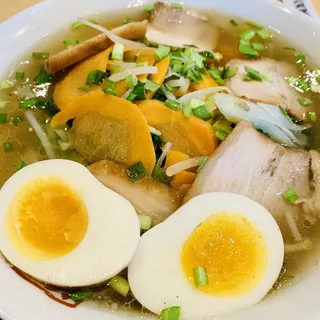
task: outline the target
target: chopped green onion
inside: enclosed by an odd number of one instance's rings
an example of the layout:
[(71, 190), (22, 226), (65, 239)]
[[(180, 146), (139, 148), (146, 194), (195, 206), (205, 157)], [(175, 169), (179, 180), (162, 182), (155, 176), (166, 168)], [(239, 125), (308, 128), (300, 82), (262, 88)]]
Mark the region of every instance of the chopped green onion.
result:
[(46, 83), (51, 83), (52, 81), (52, 75), (47, 72), (48, 71), (42, 70), (35, 76), (34, 81), (34, 82), (36, 85), (40, 85)]
[(24, 99), (19, 102), (19, 108), (24, 109), (35, 108), (37, 106), (38, 102), (38, 100), (36, 99)]
[(90, 85), (84, 85), (82, 86), (77, 89), (85, 91), (90, 91)]
[(33, 58), (36, 59), (48, 59), (50, 54), (48, 53), (50, 52), (33, 52), (32, 55)]
[(167, 57), (170, 53), (170, 48), (167, 46), (163, 45), (159, 45), (159, 46), (156, 51), (157, 62), (158, 61), (159, 61)]
[(298, 63), (303, 63), (307, 60), (306, 59), (305, 55), (295, 55), (296, 61)]
[(284, 198), (288, 203), (293, 204), (299, 197), (297, 193), (291, 188), (289, 188), (283, 195)]
[(79, 40), (71, 39), (69, 40), (64, 40), (63, 43), (68, 49), (71, 48), (80, 43)]
[(243, 54), (249, 57), (255, 58), (260, 56), (259, 52), (253, 48), (252, 48), (250, 44), (241, 43), (241, 41), (238, 47), (238, 51)]
[(104, 88), (105, 90), (110, 89), (114, 90), (115, 86), (115, 85), (114, 81), (107, 79), (106, 79), (104, 84)]
[(105, 92), (103, 93), (109, 94), (115, 96), (120, 96), (120, 94), (114, 90), (109, 88), (107, 88), (103, 90)]
[(296, 51), (296, 49), (291, 47), (283, 47), (284, 50), (287, 50)]
[(114, 65), (112, 69), (112, 74), (114, 74), (119, 73), (123, 71), (121, 67), (118, 65)]
[(202, 105), (192, 109), (194, 117), (195, 116), (203, 120), (208, 120), (212, 119), (212, 115), (206, 106), (207, 105)]
[(166, 90), (170, 92), (173, 92), (173, 89), (169, 84), (165, 83), (164, 85)]
[(268, 74), (262, 74), (263, 81), (264, 80), (268, 82), (272, 82), (273, 81), (272, 77)]
[(216, 133), (215, 131), (215, 135), (219, 140), (224, 141), (227, 137), (229, 134), (225, 132), (221, 131), (217, 131)]
[(7, 101), (0, 99), (0, 109), (4, 108), (8, 102), (9, 101)]
[(307, 81), (305, 79), (301, 78), (290, 77), (288, 78), (287, 79), (288, 83), (293, 86), (296, 90), (300, 91), (305, 92), (307, 91), (309, 86), (308, 85)]
[(221, 73), (217, 68), (213, 68), (208, 70), (209, 75), (220, 85), (222, 86), (226, 84), (224, 80), (221, 77)]
[(317, 117), (316, 112), (309, 112), (309, 117), (311, 121), (315, 122), (317, 119)]
[(145, 84), (143, 82), (139, 81), (137, 85), (133, 88), (132, 95), (133, 93), (136, 97), (134, 98), (137, 100), (142, 100), (146, 99), (146, 97)]
[(6, 89), (12, 87), (13, 85), (10, 81), (6, 80), (0, 80), (0, 89)]
[(125, 20), (124, 18), (123, 24), (127, 24), (132, 22), (134, 20), (131, 18), (126, 18)]
[(0, 124), (5, 124), (7, 119), (7, 114), (6, 113), (2, 113), (1, 115), (0, 113)]
[(204, 157), (201, 162), (199, 167), (197, 168), (196, 173), (198, 173), (202, 170), (205, 165), (207, 161), (207, 158), (209, 157)]
[(165, 106), (169, 107), (171, 109), (176, 111), (180, 109), (181, 109), (181, 103), (175, 100), (167, 99), (165, 103)]
[(300, 104), (304, 106), (309, 105), (313, 103), (313, 101), (307, 98), (301, 98), (297, 99)]
[(150, 80), (147, 80), (145, 84), (145, 90), (153, 92), (157, 91), (160, 87), (160, 85)]
[[(213, 56), (215, 61), (219, 62), (223, 57), (223, 55), (219, 52), (213, 52)], [(200, 66), (197, 66), (201, 68), (202, 67), (202, 63)]]
[(228, 134), (232, 132), (232, 127), (231, 129), (230, 124), (226, 123), (226, 121), (224, 120), (219, 120), (212, 126), (214, 130), (215, 131), (219, 131), (223, 132), (228, 133)]
[(186, 74), (187, 78), (188, 78), (194, 82), (198, 82), (202, 80), (202, 76), (200, 71), (195, 69), (188, 69)]
[(256, 70), (248, 66), (245, 66), (245, 69), (247, 73), (246, 77), (243, 79), (246, 81), (260, 81), (260, 83), (263, 79), (261, 74)]
[(128, 177), (130, 181), (134, 182), (144, 177), (147, 173), (145, 168), (142, 162), (140, 161), (128, 167), (126, 171)]
[(265, 49), (265, 45), (261, 43), (257, 42), (253, 42), (252, 45), (253, 49), (260, 51), (266, 50)]
[(206, 59), (214, 59), (213, 53), (209, 51), (203, 51), (199, 53)]
[(183, 72), (184, 66), (183, 67), (183, 62), (178, 60), (172, 60), (171, 63), (172, 69), (173, 67), (173, 72), (179, 73)]
[(226, 78), (230, 78), (236, 75), (238, 71), (238, 67), (229, 67), (226, 73)]
[(184, 115), (186, 118), (190, 118), (190, 117), (192, 114), (192, 105), (190, 103), (186, 103), (182, 105), (184, 106), (182, 107)]
[(249, 29), (247, 30), (243, 30), (245, 31), (241, 32), (239, 36), (241, 39), (249, 41), (250, 40), (255, 36), (256, 32), (253, 30)]
[(78, 28), (83, 25), (83, 23), (79, 21), (77, 21), (73, 23), (72, 22), (71, 27), (73, 30)]
[(15, 77), (16, 80), (24, 80), (25, 74), (24, 72), (16, 72)]
[(169, 185), (171, 180), (171, 178), (166, 175), (166, 171), (165, 169), (160, 167), (159, 164), (156, 164), (154, 167), (152, 174), (152, 177), (157, 180), (167, 185)]
[(82, 291), (77, 292), (73, 293), (70, 293), (69, 296), (74, 302), (79, 302), (83, 301), (87, 299), (93, 295), (93, 292), (89, 289), (87, 288)]
[(17, 116), (12, 119), (12, 123), (15, 125), (17, 125), (23, 121), (24, 120), (23, 116)]
[(203, 267), (197, 267), (193, 269), (193, 273), (196, 287), (203, 286), (205, 286), (209, 284), (208, 277), (207, 269)]
[(176, 9), (184, 7), (183, 6), (183, 4), (181, 3), (172, 3), (171, 6), (171, 8), (175, 8)]
[(280, 106), (279, 107), (279, 108), (282, 114), (290, 121), (292, 121), (291, 117), (290, 117), (285, 109)]
[(11, 141), (7, 141), (3, 143), (3, 147), (5, 152), (11, 152), (13, 150), (13, 146)]
[(103, 82), (106, 77), (106, 72), (99, 70), (92, 70), (94, 71), (90, 71), (86, 79), (86, 85), (90, 85), (94, 84), (99, 85)]
[(21, 159), (16, 168), (16, 171), (18, 171), (22, 169), (28, 165), (23, 161)]
[(239, 26), (239, 24), (233, 19), (230, 20), (231, 25), (235, 26)]
[(137, 67), (144, 67), (148, 66), (148, 63), (146, 62), (139, 62), (141, 63), (137, 63), (136, 66)]
[(143, 214), (138, 214), (138, 216), (140, 223), (140, 229), (145, 230), (145, 231), (150, 229), (152, 225), (152, 219), (149, 215)]
[(108, 283), (111, 288), (123, 296), (126, 297), (129, 292), (130, 289), (128, 281), (124, 278), (120, 276), (115, 276)]
[(138, 81), (137, 77), (135, 75), (131, 74), (126, 78), (126, 87), (128, 88), (132, 88), (137, 85)]
[(250, 26), (258, 29), (263, 29), (263, 26), (259, 24), (249, 20), (246, 20), (245, 23)]
[(131, 101), (129, 102), (133, 102), (136, 98), (136, 94), (134, 94), (131, 92), (127, 98), (126, 100)]
[(261, 38), (265, 40), (270, 38), (270, 33), (265, 29), (260, 29), (262, 30), (257, 31), (257, 33)]
[(145, 5), (145, 9), (144, 7), (145, 11), (149, 12), (150, 11), (154, 10), (156, 8), (156, 4), (155, 3), (151, 3), (153, 4), (150, 4), (146, 6)]
[(124, 45), (119, 43), (116, 43), (114, 46), (111, 57), (111, 59), (116, 60), (123, 60), (124, 49)]
[(178, 306), (174, 306), (162, 310), (160, 316), (160, 320), (179, 320), (180, 316), (180, 314), (181, 308)]

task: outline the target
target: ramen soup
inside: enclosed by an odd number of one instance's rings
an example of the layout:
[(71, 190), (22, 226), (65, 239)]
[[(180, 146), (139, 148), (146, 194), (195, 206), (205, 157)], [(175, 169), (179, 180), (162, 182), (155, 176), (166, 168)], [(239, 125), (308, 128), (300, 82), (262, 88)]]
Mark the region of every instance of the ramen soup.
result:
[(320, 102), (320, 72), (298, 47), (288, 43), (258, 23), (174, 3), (168, 4), (158, 2), (145, 7), (127, 9), (107, 17), (99, 16), (77, 20), (66, 30), (43, 40), (15, 66), (6, 79), (0, 80), (0, 187), (0, 250), (5, 260), (18, 274), (44, 291), (49, 297), (70, 307), (93, 300), (112, 309), (151, 315), (171, 320), (218, 316), (248, 308), (300, 280), (315, 267), (320, 233), (320, 170), (318, 106)]

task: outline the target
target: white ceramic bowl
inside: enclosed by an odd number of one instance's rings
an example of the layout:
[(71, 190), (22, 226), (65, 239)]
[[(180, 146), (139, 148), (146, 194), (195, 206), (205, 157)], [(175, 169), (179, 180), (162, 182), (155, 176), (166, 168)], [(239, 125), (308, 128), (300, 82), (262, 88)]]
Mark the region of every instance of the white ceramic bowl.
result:
[[(67, 28), (78, 17), (86, 17), (100, 12), (104, 13), (128, 5), (128, 0), (50, 0), (41, 3), (23, 12), (0, 25), (0, 79), (6, 78), (11, 69), (28, 48), (62, 27)], [(0, 259), (0, 317), (4, 320), (57, 320), (64, 320), (113, 319), (118, 320), (124, 318), (116, 313), (110, 313), (104, 308), (100, 309), (84, 303), (75, 309), (69, 309), (49, 299), (39, 290), (20, 278)], [(260, 0), (186, 0), (185, 3), (206, 7), (256, 21), (266, 26), (270, 26), (274, 31), (281, 34), (296, 46), (302, 48), (307, 55), (311, 56), (316, 64), (320, 65), (320, 27), (314, 23), (307, 17), (296, 11), (284, 7), (273, 0), (266, 1)], [(320, 288), (320, 270), (318, 267), (302, 281), (296, 285), (285, 290), (276, 297), (268, 299), (252, 308), (241, 313), (219, 318), (225, 320), (320, 320), (320, 312), (319, 294)], [(129, 5), (143, 5), (141, 1), (132, 0)]]

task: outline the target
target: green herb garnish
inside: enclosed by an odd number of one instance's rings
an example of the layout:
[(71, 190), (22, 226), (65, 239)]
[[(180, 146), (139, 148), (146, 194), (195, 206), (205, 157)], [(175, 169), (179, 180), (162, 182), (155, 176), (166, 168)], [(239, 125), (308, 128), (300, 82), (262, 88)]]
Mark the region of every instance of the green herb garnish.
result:
[(305, 63), (306, 59), (305, 55), (295, 55), (296, 62), (299, 63)]
[(34, 81), (34, 82), (36, 85), (40, 85), (46, 83), (51, 83), (52, 81), (52, 75), (47, 72), (48, 71), (42, 70), (35, 76)]
[(124, 278), (120, 276), (115, 276), (109, 281), (108, 285), (114, 290), (120, 294), (125, 297), (128, 295), (130, 289), (128, 281)]
[(250, 40), (254, 37), (256, 33), (255, 31), (251, 29), (247, 29), (240, 33), (239, 37), (244, 40), (250, 41), (248, 40)]
[(304, 106), (309, 105), (313, 103), (313, 101), (307, 98), (301, 98), (297, 99), (300, 104)]
[(256, 50), (261, 51), (265, 50), (265, 45), (261, 43), (257, 42), (253, 42), (252, 44), (252, 48)]
[(169, 56), (170, 52), (170, 48), (167, 46), (163, 45), (159, 45), (156, 51), (156, 53), (157, 61), (158, 61), (162, 60), (168, 56)]
[(16, 168), (16, 171), (18, 171), (22, 169), (28, 165), (23, 161), (21, 159)]
[(313, 122), (314, 122), (318, 119), (317, 118), (316, 112), (309, 112), (309, 119)]
[(140, 223), (140, 229), (146, 231), (150, 229), (152, 225), (152, 220), (151, 216), (150, 216), (146, 214), (138, 214), (138, 216)]
[(193, 269), (193, 271), (194, 279), (196, 287), (203, 286), (205, 286), (209, 284), (207, 269), (203, 267), (197, 267)]
[(208, 157), (204, 157), (201, 162), (198, 168), (197, 167), (196, 173), (198, 173), (202, 170), (205, 165), (207, 161)]
[(284, 198), (289, 204), (293, 204), (299, 197), (297, 193), (291, 188), (289, 188), (283, 195)]
[(48, 59), (50, 54), (48, 53), (50, 52), (33, 52), (32, 55), (33, 58), (36, 59)]
[(16, 72), (15, 77), (15, 79), (19, 81), (24, 80), (25, 76), (25, 73), (23, 72)]
[(119, 43), (116, 43), (114, 46), (111, 56), (111, 59), (116, 60), (123, 60), (124, 49), (124, 45)]
[(263, 79), (261, 73), (256, 70), (248, 66), (245, 66), (245, 69), (247, 73), (243, 80), (246, 81), (257, 81), (262, 82)]
[(67, 48), (68, 49), (69, 49), (80, 43), (80, 41), (79, 40), (71, 39), (69, 40), (64, 40), (63, 43)]
[(263, 29), (263, 26), (259, 24), (249, 20), (246, 20), (245, 23), (250, 26), (258, 29)]
[(7, 119), (7, 114), (5, 113), (1, 113), (0, 116), (0, 124), (5, 124)]
[(160, 316), (160, 320), (179, 320), (180, 316), (180, 314), (181, 308), (178, 306), (173, 306), (169, 308), (167, 308), (162, 310)]
[(182, 108), (182, 107), (181, 103), (175, 100), (167, 99), (165, 103), (165, 107), (166, 106), (171, 109), (176, 111)]
[(77, 89), (85, 91), (90, 91), (90, 85), (84, 85), (82, 86)]
[(107, 75), (106, 72), (99, 70), (94, 70), (90, 72), (89, 73), (86, 80), (86, 85), (90, 85), (94, 84), (99, 85), (103, 82)]
[(12, 121), (13, 124), (16, 125), (20, 124), (24, 119), (24, 117), (22, 116), (17, 116), (13, 118)]
[(81, 302), (87, 299), (93, 295), (93, 292), (89, 289), (88, 288), (78, 292), (72, 293), (70, 293), (69, 296), (74, 302)]
[(13, 146), (12, 142), (8, 140), (9, 141), (7, 141), (3, 143), (3, 147), (5, 152), (11, 152), (13, 150)]
[(123, 24), (127, 24), (132, 22), (134, 20), (131, 18), (126, 18), (125, 20), (124, 18)]
[(230, 22), (231, 25), (235, 26), (239, 26), (239, 24), (233, 19), (231, 19)]
[(134, 182), (142, 178), (147, 175), (146, 169), (141, 161), (138, 162), (128, 167), (126, 171), (128, 177), (130, 181)]

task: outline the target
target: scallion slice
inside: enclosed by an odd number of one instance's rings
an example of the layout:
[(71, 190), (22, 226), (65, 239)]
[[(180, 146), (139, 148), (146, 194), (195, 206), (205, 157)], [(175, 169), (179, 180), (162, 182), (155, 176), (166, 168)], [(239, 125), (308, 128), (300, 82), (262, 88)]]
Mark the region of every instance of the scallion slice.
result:
[(105, 90), (110, 89), (114, 90), (115, 89), (115, 85), (114, 81), (110, 80), (111, 79), (106, 79), (104, 84), (104, 88)]
[(71, 39), (69, 40), (64, 40), (63, 43), (68, 49), (71, 48), (80, 43), (79, 40)]
[(120, 67), (122, 66), (116, 65), (114, 65), (112, 69), (112, 75), (115, 74), (122, 72), (124, 70)]
[(40, 85), (46, 83), (51, 83), (52, 81), (52, 75), (50, 74), (45, 70), (41, 70), (35, 77), (34, 79), (34, 83), (37, 85)]
[(109, 94), (115, 96), (120, 96), (120, 94), (114, 90), (109, 88), (102, 90), (105, 92), (103, 93)]
[(24, 109), (35, 108), (37, 106), (38, 100), (36, 99), (24, 99), (19, 102), (19, 108)]
[(18, 171), (22, 169), (28, 165), (23, 161), (21, 159), (16, 168), (16, 171)]
[(262, 74), (263, 81), (264, 80), (268, 82), (272, 82), (273, 81), (272, 77), (268, 74)]
[(239, 37), (244, 40), (247, 40), (248, 41), (252, 39), (256, 34), (256, 32), (255, 31), (251, 29), (247, 29), (240, 33)]
[(181, 308), (178, 306), (173, 306), (162, 310), (160, 315), (160, 319), (163, 320), (179, 320), (180, 316), (180, 314)]
[(150, 229), (152, 225), (152, 220), (151, 216), (150, 216), (146, 214), (138, 214), (138, 216), (140, 223), (140, 228), (145, 231)]
[(160, 85), (150, 80), (147, 80), (145, 83), (145, 90), (153, 92), (157, 91), (160, 87)]
[(299, 103), (300, 104), (304, 106), (309, 105), (313, 103), (313, 101), (307, 98), (300, 98), (298, 99), (297, 99)]
[(82, 86), (77, 89), (85, 91), (90, 91), (90, 85), (84, 85)]
[(13, 82), (12, 84), (9, 80), (0, 80), (0, 89), (5, 89), (10, 88), (13, 86)]
[(166, 175), (166, 171), (165, 169), (160, 167), (158, 163), (156, 163), (153, 170), (152, 175), (153, 178), (159, 181), (164, 184), (169, 185), (171, 180), (171, 178)]
[(12, 119), (12, 123), (15, 125), (17, 125), (23, 121), (24, 120), (23, 116), (17, 116)]
[(237, 23), (238, 22), (233, 19), (231, 19), (230, 22), (231, 25), (235, 26), (239, 26), (239, 24)]
[(202, 161), (201, 162), (200, 166), (197, 168), (196, 173), (198, 173), (202, 170), (205, 165), (207, 161), (208, 157), (204, 157)]
[(238, 67), (229, 67), (226, 74), (226, 78), (230, 78), (236, 75), (238, 71)]
[(77, 292), (73, 293), (70, 293), (69, 296), (74, 302), (79, 302), (83, 301), (87, 299), (93, 295), (93, 292), (89, 289), (87, 288), (82, 291)]
[(50, 54), (48, 53), (50, 52), (33, 52), (32, 55), (33, 58), (36, 59), (48, 59)]
[(133, 21), (132, 18), (126, 18), (125, 20), (124, 18), (123, 24), (127, 24)]
[(124, 45), (119, 43), (116, 43), (114, 46), (111, 56), (111, 59), (116, 60), (123, 60), (124, 49)]
[(295, 55), (296, 61), (298, 63), (303, 63), (307, 60), (306, 59), (305, 55)]
[(5, 124), (7, 120), (7, 114), (5, 113), (1, 113), (0, 116), (0, 124)]
[(89, 72), (87, 77), (86, 80), (86, 85), (90, 85), (94, 84), (99, 85), (103, 82), (106, 77), (106, 72), (99, 70), (94, 70)]
[(197, 267), (193, 269), (193, 273), (196, 287), (203, 286), (205, 286), (209, 284), (208, 277), (207, 269), (203, 267)]
[(245, 71), (246, 69), (247, 74), (244, 79), (246, 81), (260, 81), (260, 83), (263, 79), (261, 73), (256, 70), (248, 66), (245, 66)]
[(262, 30), (257, 31), (257, 33), (261, 38), (265, 40), (270, 38), (270, 33), (265, 29), (260, 29)]
[(318, 119), (317, 118), (316, 112), (309, 112), (309, 119), (313, 122), (314, 122)]
[(144, 7), (146, 8), (144, 8), (146, 12), (149, 12), (155, 9), (156, 8), (156, 4), (155, 3), (151, 3), (153, 4), (150, 4), (146, 6)]
[(284, 198), (288, 203), (293, 204), (299, 197), (297, 193), (291, 188), (289, 188), (283, 195)]
[(142, 162), (140, 161), (128, 167), (126, 171), (128, 177), (130, 181), (134, 182), (144, 177), (147, 173), (145, 168)]
[(156, 53), (157, 61), (159, 61), (167, 57), (168, 55), (169, 57), (170, 52), (170, 48), (167, 46), (163, 45), (159, 45), (158, 49), (157, 47)]
[(207, 105), (202, 105), (192, 109), (194, 117), (195, 116), (203, 120), (208, 120), (212, 119), (212, 115), (206, 106)]
[(174, 110), (176, 111), (180, 109), (181, 109), (181, 103), (177, 101), (169, 99), (167, 99), (165, 103), (165, 106), (169, 107), (169, 108)]
[(7, 141), (3, 143), (3, 147), (5, 152), (11, 152), (13, 150), (13, 146), (11, 141), (7, 140), (9, 141)]
[(127, 98), (126, 100), (130, 101), (131, 102), (132, 102), (136, 99), (137, 95), (131, 92)]
[(216, 133), (215, 131), (215, 135), (219, 140), (223, 141), (227, 138), (228, 134), (228, 133), (221, 131), (217, 131)]
[(16, 80), (21, 80), (19, 81), (24, 80), (25, 76), (25, 73), (23, 72), (16, 72), (15, 77)]
[(190, 117), (192, 114), (192, 105), (190, 103), (186, 103), (182, 105), (184, 106), (182, 107), (184, 115), (186, 118), (190, 118)]
[(124, 278), (120, 276), (115, 276), (108, 283), (111, 288), (120, 294), (125, 297), (128, 295), (130, 289), (128, 281)]
[(138, 81), (137, 76), (133, 75), (135, 74), (130, 74), (126, 79), (126, 87), (128, 88), (132, 88), (137, 85)]
[(258, 29), (263, 29), (263, 26), (255, 22), (248, 20), (246, 20), (245, 23), (250, 26)]
[(247, 56), (252, 58), (256, 58), (260, 56), (259, 52), (253, 48), (252, 47), (250, 44), (242, 43), (240, 42), (239, 46), (238, 47), (238, 51), (243, 54)]
[(253, 42), (252, 44), (252, 48), (256, 50), (261, 51), (265, 50), (265, 45), (261, 43), (257, 42)]

